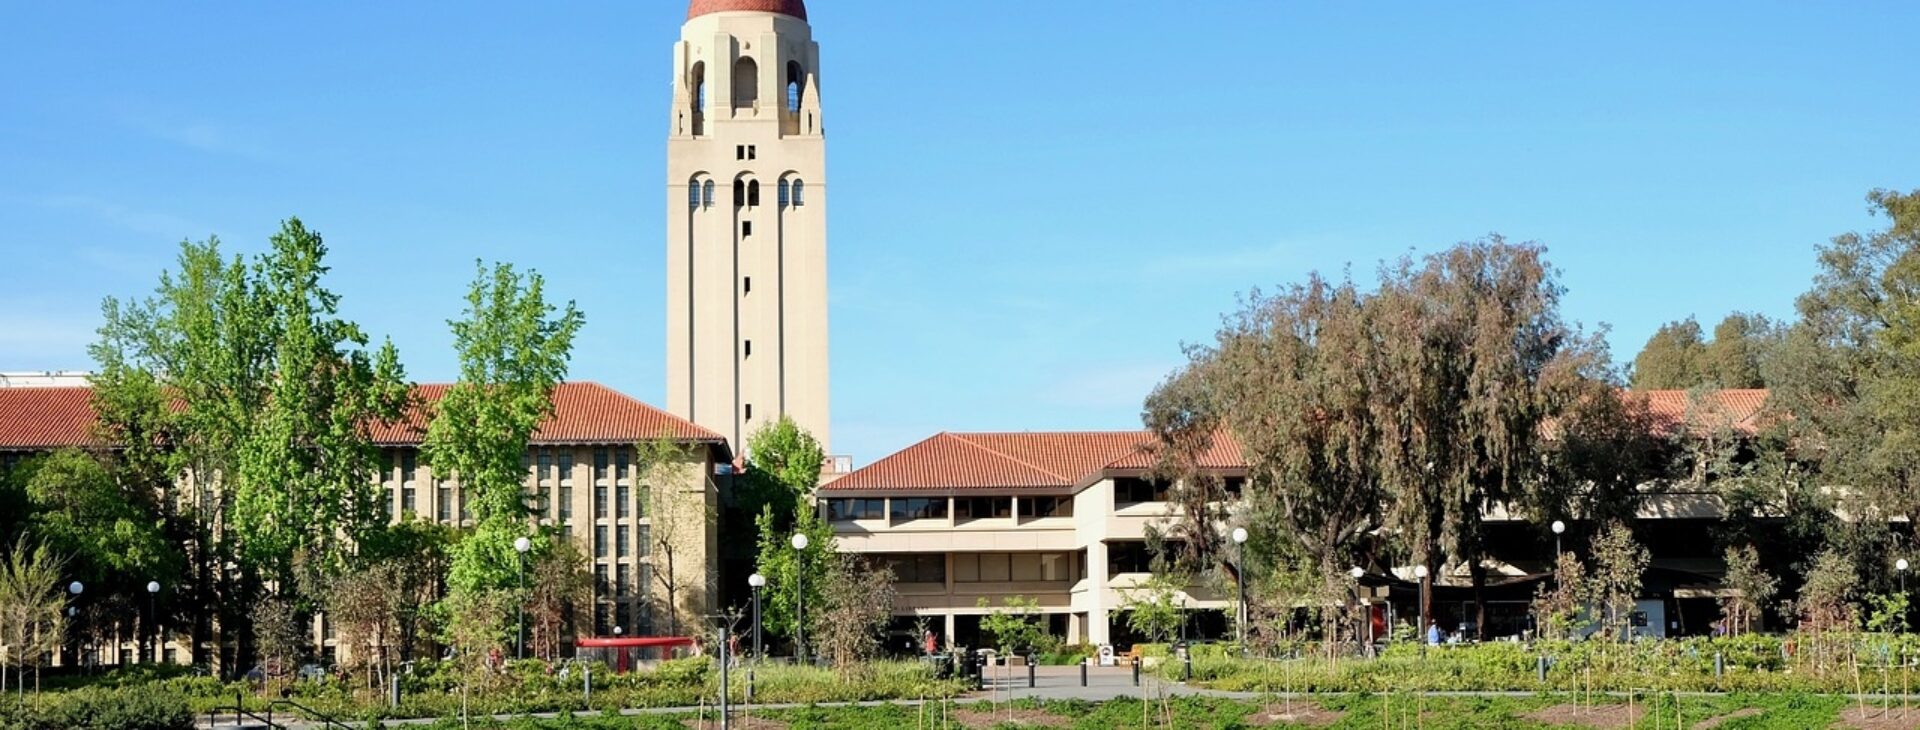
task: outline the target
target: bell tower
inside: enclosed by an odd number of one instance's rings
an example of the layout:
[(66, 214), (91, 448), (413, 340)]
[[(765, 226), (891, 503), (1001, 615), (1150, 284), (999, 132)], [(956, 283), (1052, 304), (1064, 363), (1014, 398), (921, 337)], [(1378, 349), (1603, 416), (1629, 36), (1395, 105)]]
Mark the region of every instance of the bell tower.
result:
[(738, 452), (751, 433), (787, 414), (826, 446), (829, 442), (825, 147), (819, 100), (819, 48), (812, 38), (804, 0), (692, 0), (674, 55), (674, 88), (668, 149), (667, 314), (667, 404), (673, 413), (728, 437)]

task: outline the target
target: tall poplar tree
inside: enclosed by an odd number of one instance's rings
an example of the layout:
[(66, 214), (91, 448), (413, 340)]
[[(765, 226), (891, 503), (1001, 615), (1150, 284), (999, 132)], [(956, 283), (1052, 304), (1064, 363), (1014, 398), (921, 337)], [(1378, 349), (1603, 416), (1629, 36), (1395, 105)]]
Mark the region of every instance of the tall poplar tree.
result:
[[(240, 657), (247, 655), (244, 610), (268, 587), (307, 609), (313, 602), (297, 594), (307, 575), (339, 572), (349, 559), (356, 541), (385, 526), (385, 517), (373, 510), (375, 458), (369, 430), (400, 415), (407, 389), (396, 352), (389, 342), (373, 349), (361, 328), (338, 315), (338, 296), (324, 286), (326, 248), (320, 235), (290, 218), (272, 238), (269, 250), (251, 259), (224, 256), (217, 240), (183, 243), (175, 272), (163, 272), (153, 296), (133, 302), (105, 299), (100, 337), (90, 351), (100, 365), (93, 396), (102, 442), (115, 445), (115, 475), (132, 488), (150, 490), (171, 535), (189, 552), (193, 575), (185, 604), (221, 607), (220, 626), (241, 629)], [(209, 637), (213, 616), (194, 616), (196, 648)]]
[(477, 265), (478, 272), (469, 292), (463, 318), (450, 321), (461, 366), (459, 381), (442, 396), (428, 430), (423, 454), (436, 473), (457, 475), (463, 490), (470, 495), (476, 530), (455, 547), (450, 586), (457, 593), (514, 588), (520, 567), (514, 543), (520, 536), (532, 539), (536, 552), (544, 553), (548, 538), (531, 530), (523, 460), (534, 431), (553, 412), (552, 393), (565, 378), (572, 344), (585, 319), (572, 302), (559, 309), (547, 302), (543, 278), (536, 273), (521, 274), (508, 264)]

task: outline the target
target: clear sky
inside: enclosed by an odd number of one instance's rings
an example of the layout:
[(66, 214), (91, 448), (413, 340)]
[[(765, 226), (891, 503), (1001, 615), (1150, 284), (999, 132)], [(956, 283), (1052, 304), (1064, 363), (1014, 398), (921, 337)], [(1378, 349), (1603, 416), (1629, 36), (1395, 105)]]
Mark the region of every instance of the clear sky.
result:
[[(829, 134), (834, 449), (865, 463), (939, 430), (1136, 428), (1141, 397), (1247, 290), (1426, 250), (1493, 232), (1546, 244), (1570, 288), (1565, 313), (1589, 326), (1611, 324), (1616, 358), (1629, 359), (1660, 322), (1695, 314), (1709, 325), (1732, 309), (1786, 315), (1812, 275), (1814, 247), (1835, 233), (1873, 227), (1862, 198), (1873, 187), (1920, 188), (1919, 2), (1301, 3), (1266, 0), (811, 0)], [(589, 315), (571, 372), (657, 403), (663, 395), (664, 156), (671, 54), (685, 0), (613, 2), (0, 3), (0, 370), (84, 368), (100, 297), (147, 292), (181, 240), (217, 234), (231, 249), (257, 252), (280, 219), (296, 214), (326, 235), (347, 315), (397, 342), (415, 380), (449, 380), (455, 372), (445, 320), (456, 315), (476, 257), (536, 268)]]

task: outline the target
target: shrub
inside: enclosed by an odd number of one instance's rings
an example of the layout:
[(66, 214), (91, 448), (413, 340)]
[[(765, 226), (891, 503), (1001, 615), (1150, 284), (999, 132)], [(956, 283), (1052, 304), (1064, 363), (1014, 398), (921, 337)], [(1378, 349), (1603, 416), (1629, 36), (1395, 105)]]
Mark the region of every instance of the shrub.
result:
[(155, 687), (98, 687), (35, 696), (26, 706), (0, 712), (0, 728), (7, 730), (191, 730), (194, 726), (192, 713), (184, 697)]

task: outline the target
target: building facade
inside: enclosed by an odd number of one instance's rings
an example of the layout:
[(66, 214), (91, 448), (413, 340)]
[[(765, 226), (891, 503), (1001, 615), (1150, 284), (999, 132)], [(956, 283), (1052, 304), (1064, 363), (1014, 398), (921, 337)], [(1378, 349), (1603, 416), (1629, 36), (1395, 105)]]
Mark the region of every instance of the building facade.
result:
[[(527, 501), (539, 525), (572, 542), (588, 558), (594, 578), (594, 611), (581, 633), (597, 635), (650, 635), (666, 630), (667, 586), (671, 584), (682, 631), (691, 619), (715, 612), (719, 596), (717, 512), (731, 450), (722, 436), (596, 383), (570, 382), (555, 388), (552, 415), (536, 430), (525, 456)], [(423, 520), (460, 527), (473, 526), (467, 495), (456, 475), (436, 473), (420, 454), (434, 406), (450, 385), (420, 385), (414, 391), (415, 408), (400, 422), (376, 425), (370, 434), (383, 453), (380, 472), (374, 479), (392, 520)], [(96, 441), (90, 389), (83, 387), (0, 387), (0, 471), (33, 456), (58, 450), (112, 448)], [(101, 648), (99, 662), (117, 663), (137, 650), (130, 636)], [(323, 653), (338, 657), (334, 633), (323, 619), (316, 622), (314, 640)], [(648, 451), (671, 456), (647, 470), (641, 462), (640, 446), (664, 440), (674, 447)], [(166, 641), (166, 656), (182, 662), (188, 654), (181, 635)]]
[(673, 54), (674, 78), (667, 160), (667, 407), (671, 412), (718, 433), (737, 445), (762, 425), (789, 415), (825, 446), (829, 443), (825, 143), (820, 104), (820, 57), (802, 0), (693, 0)]
[[(978, 646), (980, 618), (1015, 595), (1036, 601), (1050, 633), (1070, 643), (1131, 644), (1124, 613), (1138, 587), (1152, 575), (1153, 557), (1146, 535), (1182, 519), (1169, 499), (1179, 485), (1152, 478), (1151, 433), (1133, 431), (1084, 433), (941, 433), (823, 486), (817, 494), (841, 551), (864, 555), (893, 571), (897, 581), (896, 623), (903, 627), (923, 619), (954, 645)], [(1711, 539), (1703, 539), (1725, 514), (1722, 503), (1710, 491), (1669, 485), (1643, 498), (1639, 510), (1641, 540), (1653, 556), (1637, 608), (1638, 633), (1657, 636), (1708, 633), (1718, 612), (1714, 601), (1726, 594), (1723, 565)], [(1497, 507), (1487, 511), (1489, 587), (1485, 593), (1489, 636), (1516, 636), (1530, 628), (1528, 604), (1559, 549), (1545, 523)], [(1662, 428), (1750, 434), (1757, 428), (1765, 391), (1724, 391), (1702, 395), (1678, 391), (1639, 392)], [(1367, 604), (1379, 633), (1416, 615), (1420, 582), (1411, 566), (1363, 566), (1355, 595)], [(1471, 572), (1457, 564), (1434, 576), (1429, 606), (1436, 622), (1452, 632), (1476, 617)], [(1215, 586), (1195, 584), (1175, 596), (1196, 616), (1189, 629), (1199, 635), (1225, 636), (1235, 597)], [(1199, 464), (1223, 482), (1229, 499), (1241, 492), (1249, 475), (1245, 459), (1232, 439), (1222, 438)], [(1566, 547), (1584, 546), (1589, 526), (1575, 521)]]

